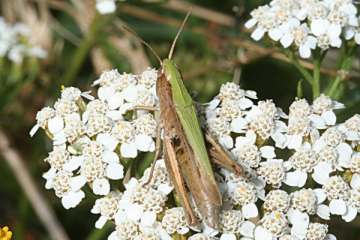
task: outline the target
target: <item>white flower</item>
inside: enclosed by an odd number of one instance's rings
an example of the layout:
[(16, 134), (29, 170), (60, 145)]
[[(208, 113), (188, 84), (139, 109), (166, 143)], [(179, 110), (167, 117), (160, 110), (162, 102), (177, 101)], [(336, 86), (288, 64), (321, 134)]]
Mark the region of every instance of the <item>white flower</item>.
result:
[(317, 45), (322, 49), (325, 50), (329, 48), (330, 46), (340, 48), (342, 43), (342, 41), (340, 38), (341, 32), (342, 30), (340, 25), (332, 23), (330, 23), (330, 21), (326, 19), (316, 19), (311, 22), (311, 30), (312, 32), (318, 39)]
[(260, 163), (260, 167), (256, 170), (260, 178), (264, 179), (266, 183), (271, 185), (276, 188), (280, 187), (282, 182), (285, 180), (286, 172), (286, 171), (283, 160), (279, 159), (270, 159), (265, 162)]
[(339, 130), (344, 133), (346, 139), (353, 142), (360, 141), (360, 116), (359, 114), (355, 114), (355, 115), (347, 120), (343, 123), (339, 125)]
[(247, 219), (255, 217), (258, 215), (258, 210), (255, 204), (258, 198), (256, 188), (254, 184), (242, 178), (235, 178), (233, 179), (228, 181), (227, 183), (228, 191), (228, 195), (232, 202), (236, 205), (242, 206), (241, 207), (242, 213), (245, 219), (246, 218)]
[(265, 211), (271, 212), (274, 211), (286, 212), (288, 209), (290, 205), (290, 198), (287, 192), (286, 192), (282, 190), (271, 190), (266, 196), (263, 207)]
[(73, 177), (72, 173), (65, 171), (59, 171), (57, 172), (53, 170), (55, 169), (51, 169), (42, 176), (47, 180), (46, 186), (49, 190), (50, 188), (54, 189), (56, 195), (61, 198), (61, 202), (65, 209), (73, 208), (77, 206), (85, 196), (84, 192), (80, 190), (82, 186), (87, 182), (83, 178)]
[(179, 207), (177, 208), (172, 208), (165, 211), (165, 214), (162, 220), (162, 225), (165, 230), (170, 234), (177, 233), (183, 235), (185, 235), (189, 230), (189, 229), (185, 220), (185, 214), (183, 208)]
[(115, 0), (96, 0), (96, 9), (102, 14), (107, 14), (115, 12), (116, 8)]
[(102, 228), (107, 221), (110, 220), (114, 219), (116, 213), (118, 209), (118, 205), (121, 198), (121, 193), (119, 192), (110, 192), (109, 194), (102, 198), (95, 200), (95, 204), (91, 210), (91, 213), (95, 214), (99, 214), (101, 215), (97, 221), (96, 220), (95, 227), (98, 228)]

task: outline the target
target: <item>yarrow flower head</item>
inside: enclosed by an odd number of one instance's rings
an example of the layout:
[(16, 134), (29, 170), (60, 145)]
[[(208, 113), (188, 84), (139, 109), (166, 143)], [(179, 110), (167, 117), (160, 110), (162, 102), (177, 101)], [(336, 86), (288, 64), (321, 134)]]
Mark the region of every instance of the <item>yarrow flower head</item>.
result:
[(29, 37), (33, 34), (29, 26), (24, 23), (18, 23), (12, 24), (5, 22), (4, 18), (0, 17), (0, 32), (2, 33), (0, 37), (0, 57), (2, 58), (4, 57), (17, 64), (21, 64), (24, 59), (28, 57), (33, 58), (43, 59), (47, 57), (47, 52), (40, 46), (35, 45), (30, 42)]
[(290, 0), (283, 1), (273, 0), (267, 5), (261, 6), (251, 12), (251, 19), (246, 22), (245, 28), (255, 28), (251, 35), (254, 40), (258, 41), (267, 34), (271, 40), (278, 42), (285, 48), (293, 46), (299, 50), (299, 53), (302, 58), (310, 58), (312, 50), (318, 49), (326, 50), (331, 47), (340, 48), (345, 40), (349, 40), (354, 38), (356, 43), (360, 44), (359, 25), (359, 18), (356, 7), (352, 1), (316, 0), (312, 1)]
[[(357, 114), (343, 123), (337, 125), (334, 111), (344, 106), (322, 94), (311, 103), (303, 99), (296, 99), (291, 105), (287, 116), (272, 100), (257, 101), (256, 92), (244, 90), (234, 83), (223, 84), (217, 96), (207, 104), (201, 104), (199, 114), (202, 126), (224, 149), (230, 159), (244, 168), (244, 175), (240, 176), (215, 164), (213, 168), (222, 196), (223, 203), (219, 216), (219, 226), (215, 230), (201, 222), (201, 215), (190, 197), (190, 203), (199, 222), (199, 226), (188, 226), (186, 209), (176, 204), (178, 198), (173, 196), (175, 188), (168, 170), (168, 161), (160, 156), (151, 167), (149, 160), (157, 148), (155, 141), (161, 129), (157, 120), (158, 97), (156, 91), (157, 69), (147, 69), (138, 75), (111, 70), (103, 73), (93, 84), (98, 86), (97, 97), (73, 87), (64, 88), (53, 106), (45, 107), (37, 113), (35, 127), (30, 131), (33, 136), (41, 128), (52, 141), (52, 148), (43, 161), (50, 167), (43, 175), (46, 189), (52, 189), (66, 209), (77, 207), (85, 197), (85, 187), (89, 187), (97, 198), (90, 212), (99, 216), (94, 227), (101, 228), (108, 222), (113, 222), (116, 226), (107, 239), (114, 240), (134, 239), (169, 240), (180, 235), (191, 240), (250, 240), (289, 240), (299, 239), (332, 240), (337, 239), (328, 232), (328, 225), (323, 223), (339, 216), (346, 222), (353, 221), (360, 211), (360, 160), (359, 153), (360, 119)], [(292, 5), (297, 0), (279, 0), (268, 6), (302, 14), (300, 6)], [(281, 21), (274, 23), (280, 26), (292, 13), (284, 12)], [(321, 15), (321, 7), (318, 13), (306, 13), (313, 19)], [(322, 223), (313, 222), (320, 218)]]

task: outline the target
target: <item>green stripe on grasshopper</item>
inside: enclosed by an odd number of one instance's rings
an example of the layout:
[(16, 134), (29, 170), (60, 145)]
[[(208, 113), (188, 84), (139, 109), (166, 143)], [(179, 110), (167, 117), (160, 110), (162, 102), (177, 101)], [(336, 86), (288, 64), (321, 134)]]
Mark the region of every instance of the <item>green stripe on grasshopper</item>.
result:
[(205, 186), (209, 187), (208, 191), (212, 198), (214, 203), (221, 205), (221, 196), (217, 186), (205, 143), (203, 134), (197, 115), (193, 101), (184, 84), (181, 75), (172, 60), (166, 59), (162, 63), (164, 74), (170, 83), (172, 91), (173, 99), (176, 109), (179, 118), (185, 133), (187, 139), (195, 155), (196, 163), (199, 168), (201, 175), (206, 174), (202, 180)]

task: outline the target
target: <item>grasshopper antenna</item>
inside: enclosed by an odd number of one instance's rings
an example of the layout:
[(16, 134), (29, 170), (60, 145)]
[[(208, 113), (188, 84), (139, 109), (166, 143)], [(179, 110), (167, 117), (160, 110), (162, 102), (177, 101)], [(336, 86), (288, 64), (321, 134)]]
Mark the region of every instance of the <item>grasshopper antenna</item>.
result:
[(190, 9), (187, 13), (187, 14), (182, 23), (176, 35), (174, 40), (173, 41), (169, 52), (168, 59), (171, 59), (173, 54), (176, 43), (180, 35), (183, 30), (186, 23), (190, 15), (191, 15), (192, 10), (190, 7)]
[(132, 35), (148, 48), (151, 52), (156, 58), (159, 62), (161, 66), (162, 65), (162, 61), (161, 59), (154, 49), (151, 47), (149, 43), (148, 43), (139, 36), (134, 30), (122, 23), (120, 23), (120, 27)]

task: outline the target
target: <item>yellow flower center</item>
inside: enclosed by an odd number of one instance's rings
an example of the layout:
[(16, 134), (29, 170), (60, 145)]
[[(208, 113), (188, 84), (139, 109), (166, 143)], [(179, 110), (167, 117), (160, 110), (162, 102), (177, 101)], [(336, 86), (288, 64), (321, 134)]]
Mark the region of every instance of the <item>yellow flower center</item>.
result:
[(12, 237), (12, 233), (6, 225), (5, 227), (1, 228), (0, 231), (0, 240), (11, 240)]

